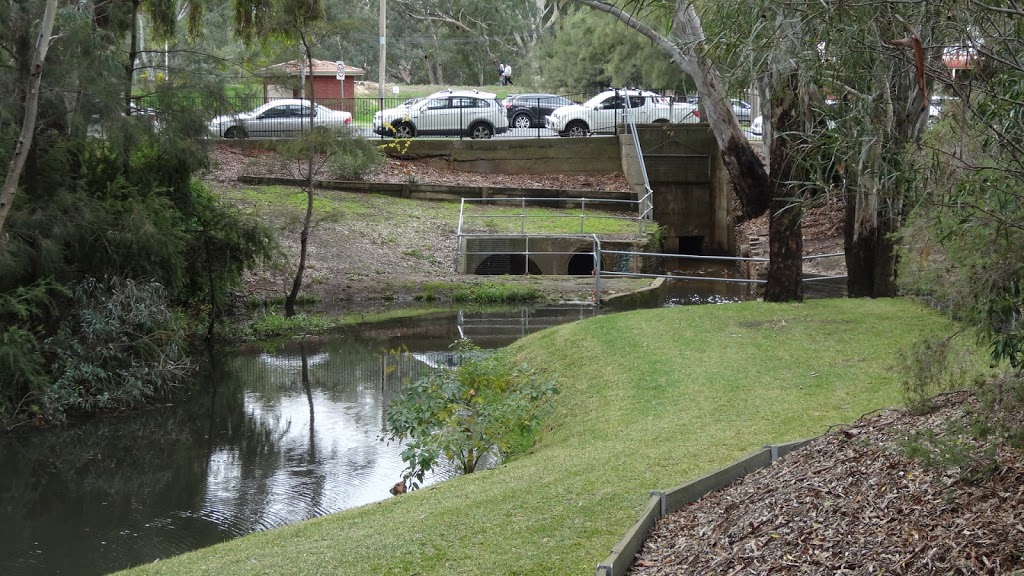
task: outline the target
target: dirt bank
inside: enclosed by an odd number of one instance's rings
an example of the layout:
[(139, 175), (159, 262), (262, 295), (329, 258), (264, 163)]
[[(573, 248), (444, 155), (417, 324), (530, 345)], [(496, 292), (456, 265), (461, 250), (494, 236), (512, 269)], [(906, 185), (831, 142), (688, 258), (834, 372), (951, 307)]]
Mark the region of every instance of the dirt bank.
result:
[[(398, 213), (394, 201), (381, 197), (332, 191), (317, 192), (345, 203), (348, 213), (318, 221), (309, 239), (309, 262), (303, 290), (326, 309), (370, 309), (415, 304), (415, 298), (429, 282), (471, 285), (493, 282), (494, 278), (454, 274), (456, 223), (445, 212), (403, 204)], [(621, 174), (602, 176), (528, 175), (506, 174), (493, 175), (475, 174), (429, 165), (426, 161), (389, 159), (386, 167), (368, 180), (382, 182), (562, 189), (628, 191), (629, 185)], [(224, 144), (215, 148), (215, 167), (206, 180), (226, 197), (235, 199), (232, 192), (242, 189), (237, 180), (240, 175), (299, 177), (297, 168), (281, 161), (273, 151), (256, 148), (240, 148)], [(281, 298), (290, 288), (298, 252), (299, 221), (294, 214), (262, 213), (278, 231), (287, 256), (287, 265), (257, 272), (246, 279), (248, 296), (255, 298)], [(842, 198), (830, 197), (807, 210), (804, 219), (805, 254), (842, 252)], [(592, 299), (593, 279), (584, 277), (506, 276), (501, 281), (537, 287), (553, 301), (582, 301)], [(768, 257), (768, 220), (766, 215), (738, 226), (737, 235), (740, 244), (749, 244), (752, 257)], [(842, 257), (809, 261), (804, 267), (807, 272), (828, 275), (845, 273)], [(634, 279), (602, 280), (603, 296), (635, 290), (648, 285), (649, 281)], [(754, 266), (762, 272), (767, 266)]]

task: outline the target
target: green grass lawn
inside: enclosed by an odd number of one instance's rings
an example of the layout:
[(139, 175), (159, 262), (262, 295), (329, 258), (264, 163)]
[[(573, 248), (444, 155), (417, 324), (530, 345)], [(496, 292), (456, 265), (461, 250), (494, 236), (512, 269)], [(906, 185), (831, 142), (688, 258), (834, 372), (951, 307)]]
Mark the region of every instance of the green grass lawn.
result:
[(518, 359), (559, 377), (561, 390), (555, 415), (531, 452), (498, 468), (459, 478), (383, 502), (243, 538), (138, 568), (131, 574), (195, 575), (314, 574), (590, 575), (640, 513), (650, 490), (669, 488), (731, 462), (763, 445), (819, 435), (833, 425), (851, 422), (869, 411), (900, 403), (896, 355), (922, 336), (951, 333), (951, 324), (932, 311), (909, 300), (814, 300), (804, 304), (745, 303), (648, 310), (599, 317), (556, 327), (524, 338), (510, 349)]

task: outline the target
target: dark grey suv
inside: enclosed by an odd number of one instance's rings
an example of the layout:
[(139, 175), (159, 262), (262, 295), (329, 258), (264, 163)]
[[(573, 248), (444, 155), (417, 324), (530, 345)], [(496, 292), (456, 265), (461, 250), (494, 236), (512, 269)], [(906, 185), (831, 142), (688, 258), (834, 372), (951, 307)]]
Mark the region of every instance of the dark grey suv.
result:
[(545, 127), (545, 117), (558, 107), (574, 104), (575, 102), (557, 94), (532, 93), (530, 94), (515, 94), (507, 96), (502, 102), (506, 109), (510, 128)]

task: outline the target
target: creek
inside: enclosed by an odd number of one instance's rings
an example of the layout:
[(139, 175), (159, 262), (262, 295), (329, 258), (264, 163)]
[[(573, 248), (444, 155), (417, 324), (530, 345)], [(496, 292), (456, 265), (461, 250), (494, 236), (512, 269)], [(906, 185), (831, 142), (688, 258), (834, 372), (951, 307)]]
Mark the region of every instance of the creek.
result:
[[(255, 346), (214, 354), (190, 392), (171, 405), (138, 413), (95, 418), (64, 427), (0, 435), (0, 575), (17, 576), (64, 574), (94, 576), (172, 556), (257, 531), (274, 528), (392, 497), (388, 489), (399, 480), (404, 467), (398, 443), (381, 441), (385, 406), (404, 383), (423, 369), (447, 362), (450, 344), (466, 337), (484, 349), (498, 348), (537, 330), (598, 315), (599, 311), (585, 304), (542, 308), (518, 308), (486, 313), (454, 312), (354, 327), (331, 335), (287, 343), (269, 350)], [(665, 305), (742, 300), (740, 296), (709, 293), (700, 296), (691, 290), (666, 297)], [(426, 482), (443, 480), (451, 473), (443, 470)]]

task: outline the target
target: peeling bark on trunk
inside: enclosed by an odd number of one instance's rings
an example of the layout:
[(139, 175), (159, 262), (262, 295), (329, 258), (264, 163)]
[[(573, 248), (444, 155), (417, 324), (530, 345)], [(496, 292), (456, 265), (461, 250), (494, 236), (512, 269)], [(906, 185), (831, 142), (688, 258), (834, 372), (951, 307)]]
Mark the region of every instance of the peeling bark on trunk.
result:
[[(39, 92), (44, 63), (53, 29), (57, 7), (57, 0), (47, 0), (41, 22), (36, 44), (32, 54), (25, 100), (21, 131), (17, 140), (13, 156), (9, 164), (3, 187), (0, 191), (0, 232), (2, 231), (18, 188), (19, 181), (29, 153), (34, 135), (38, 112)], [(0, 242), (4, 240), (0, 233)]]

